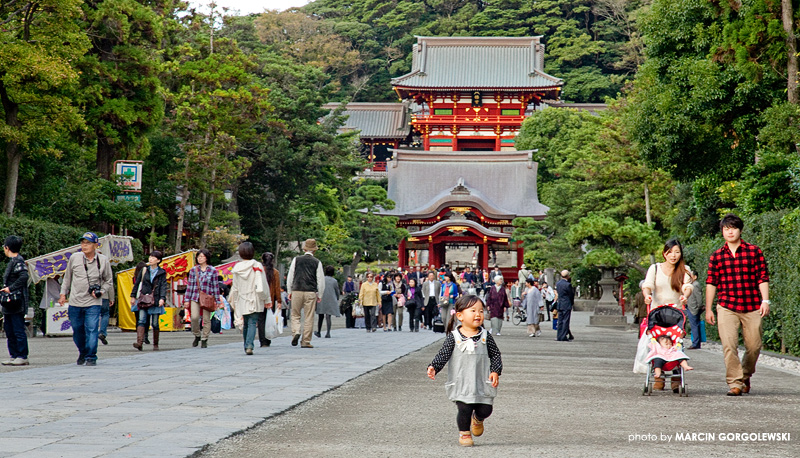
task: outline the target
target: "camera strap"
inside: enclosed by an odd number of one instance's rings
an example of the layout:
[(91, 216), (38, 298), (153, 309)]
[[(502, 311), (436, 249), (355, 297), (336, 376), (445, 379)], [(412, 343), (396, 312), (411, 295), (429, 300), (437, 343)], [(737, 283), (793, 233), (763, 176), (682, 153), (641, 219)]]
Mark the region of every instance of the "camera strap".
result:
[[(101, 284), (103, 279), (102, 278), (102, 274), (100, 268), (99, 257), (96, 252), (95, 256), (95, 260), (97, 264), (98, 276), (98, 284)], [(84, 254), (83, 260), (83, 264), (87, 277), (87, 282), (91, 285), (90, 277), (89, 274), (85, 255)]]

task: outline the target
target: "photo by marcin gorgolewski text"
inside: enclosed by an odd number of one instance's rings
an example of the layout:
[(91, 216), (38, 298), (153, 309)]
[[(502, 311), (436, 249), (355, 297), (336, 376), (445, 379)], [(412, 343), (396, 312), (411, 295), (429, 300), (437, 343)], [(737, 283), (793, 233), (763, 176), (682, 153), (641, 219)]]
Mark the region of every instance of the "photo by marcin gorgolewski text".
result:
[(792, 433), (786, 432), (754, 432), (748, 433), (734, 432), (677, 432), (674, 434), (656, 433), (636, 434), (632, 434), (628, 435), (628, 442), (695, 442), (788, 442), (793, 439)]

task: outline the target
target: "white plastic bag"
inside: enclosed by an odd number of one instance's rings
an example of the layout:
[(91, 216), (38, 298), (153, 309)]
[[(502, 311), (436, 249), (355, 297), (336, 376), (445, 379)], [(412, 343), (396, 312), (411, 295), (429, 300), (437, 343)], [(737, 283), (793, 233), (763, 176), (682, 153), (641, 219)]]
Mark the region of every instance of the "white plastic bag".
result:
[(265, 323), (265, 337), (271, 340), (276, 338), (282, 331), (282, 326), (279, 328), (277, 319), (275, 314), (271, 309), (267, 309)]
[(645, 374), (649, 371), (649, 366), (646, 362), (646, 359), (649, 352), (649, 342), (651, 337), (645, 333), (643, 333), (640, 339), (637, 347), (637, 351), (634, 363), (633, 371), (634, 373)]

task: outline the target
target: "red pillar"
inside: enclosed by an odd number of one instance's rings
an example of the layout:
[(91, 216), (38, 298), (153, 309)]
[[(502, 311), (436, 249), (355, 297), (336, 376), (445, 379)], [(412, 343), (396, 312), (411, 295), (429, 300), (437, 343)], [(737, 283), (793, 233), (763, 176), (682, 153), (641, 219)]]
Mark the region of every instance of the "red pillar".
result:
[(400, 242), (398, 249), (398, 261), (399, 267), (406, 267), (407, 265), (406, 239), (404, 237)]
[(498, 135), (497, 134), (495, 141), (495, 146), (494, 150), (496, 151), (500, 151), (501, 149), (501, 137)]
[(452, 141), (452, 150), (455, 151), (459, 151), (458, 146), (458, 140), (457, 136), (454, 135)]
[(523, 263), (523, 259), (524, 251), (521, 245), (517, 247), (517, 268), (521, 270), (521, 266)]
[(488, 244), (485, 240), (482, 245), (482, 266), (481, 266), (484, 270), (488, 270), (489, 268), (489, 251)]
[(430, 150), (430, 142), (429, 137), (428, 135), (424, 135), (423, 140), (423, 149), (426, 151)]
[(428, 268), (431, 265), (438, 266), (435, 252), (435, 248), (432, 240), (429, 240), (428, 247)]

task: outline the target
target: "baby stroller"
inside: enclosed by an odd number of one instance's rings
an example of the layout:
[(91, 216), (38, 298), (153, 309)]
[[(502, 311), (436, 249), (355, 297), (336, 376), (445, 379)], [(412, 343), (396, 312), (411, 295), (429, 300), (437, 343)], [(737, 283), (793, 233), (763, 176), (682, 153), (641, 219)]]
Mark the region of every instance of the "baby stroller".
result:
[[(685, 325), (686, 319), (683, 311), (674, 304), (666, 304), (651, 310), (646, 318), (646, 332), (651, 342), (657, 345), (656, 339), (661, 336), (666, 336), (670, 337), (675, 348), (682, 351), (683, 338), (685, 334)], [(689, 396), (686, 392), (685, 370), (680, 366), (680, 361), (668, 361), (662, 368), (662, 377), (667, 378), (670, 371), (673, 382), (679, 377), (680, 384), (677, 391), (680, 397)], [(651, 395), (653, 391), (653, 385), (655, 381), (654, 365), (650, 361), (643, 390), (643, 395)]]

